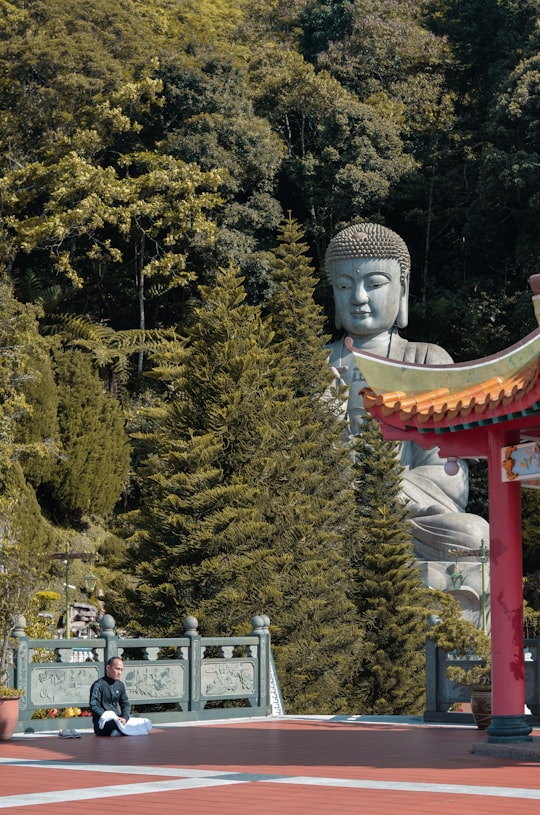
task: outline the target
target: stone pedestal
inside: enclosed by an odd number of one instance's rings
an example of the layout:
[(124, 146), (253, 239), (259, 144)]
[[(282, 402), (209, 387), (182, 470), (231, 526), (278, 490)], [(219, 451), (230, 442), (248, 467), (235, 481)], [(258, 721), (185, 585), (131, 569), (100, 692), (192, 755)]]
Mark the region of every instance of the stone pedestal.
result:
[[(483, 607), (485, 607), (486, 625), (489, 634), (490, 628), (489, 564), (467, 559), (458, 560), (457, 568), (455, 562), (435, 561), (419, 561), (423, 582), (427, 587), (452, 594), (459, 603), (464, 618), (474, 623), (477, 628), (482, 629), (483, 625)], [(482, 567), (485, 571), (482, 579)]]

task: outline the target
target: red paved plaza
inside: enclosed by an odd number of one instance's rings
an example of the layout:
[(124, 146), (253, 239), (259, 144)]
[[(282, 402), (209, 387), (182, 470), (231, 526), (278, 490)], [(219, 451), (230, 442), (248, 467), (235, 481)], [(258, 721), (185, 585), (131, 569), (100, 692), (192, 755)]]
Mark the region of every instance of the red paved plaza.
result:
[[(104, 810), (120, 815), (176, 814), (200, 815), (217, 812), (221, 815), (315, 815), (319, 813), (395, 815), (404, 813), (438, 815), (469, 812), (479, 815), (517, 815), (540, 812), (540, 761), (472, 754), (472, 747), (487, 742), (486, 734), (472, 727), (369, 723), (354, 717), (285, 717), (266, 720), (202, 723), (155, 728), (147, 737), (99, 738), (84, 730), (80, 739), (61, 739), (56, 735), (18, 735), (8, 742), (0, 742), (0, 810), (18, 815), (84, 815)], [(540, 731), (533, 732), (536, 746)]]

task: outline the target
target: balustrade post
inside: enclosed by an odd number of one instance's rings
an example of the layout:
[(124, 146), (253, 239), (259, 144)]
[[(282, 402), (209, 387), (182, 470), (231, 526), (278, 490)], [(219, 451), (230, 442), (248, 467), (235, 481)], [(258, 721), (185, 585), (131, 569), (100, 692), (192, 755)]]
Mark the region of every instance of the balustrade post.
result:
[(115, 621), (111, 614), (105, 614), (100, 623), (101, 635), (105, 640), (104, 657), (104, 664), (106, 664), (110, 658), (120, 656), (118, 649), (118, 638), (115, 629)]
[(190, 638), (189, 659), (189, 690), (188, 711), (199, 711), (203, 709), (205, 704), (202, 700), (201, 688), (202, 660), (202, 639), (198, 631), (198, 620), (193, 616), (189, 616), (184, 621), (184, 636)]
[(13, 687), (23, 690), (23, 695), (19, 702), (19, 722), (23, 723), (27, 723), (28, 713), (28, 708), (30, 704), (29, 670), (28, 667), (30, 657), (28, 641), (28, 637), (25, 630), (26, 626), (26, 621), (25, 617), (21, 615), (18, 619), (12, 632), (12, 636), (16, 641), (14, 652), (14, 658)]
[(257, 615), (252, 618), (252, 634), (258, 637), (259, 642), (257, 658), (258, 664), (258, 672), (257, 705), (264, 708), (269, 713), (271, 713), (270, 686), (270, 634), (269, 630), (270, 620), (267, 615)]

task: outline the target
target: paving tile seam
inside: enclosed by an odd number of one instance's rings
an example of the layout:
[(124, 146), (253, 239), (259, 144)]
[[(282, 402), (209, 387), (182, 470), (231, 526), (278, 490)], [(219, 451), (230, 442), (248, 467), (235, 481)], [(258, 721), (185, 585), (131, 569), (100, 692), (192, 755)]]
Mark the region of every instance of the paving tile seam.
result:
[(68, 802), (87, 800), (89, 793), (93, 799), (207, 788), (218, 786), (252, 783), (265, 783), (307, 786), (339, 787), (345, 789), (356, 789), (436, 794), (449, 794), (534, 800), (540, 800), (540, 791), (536, 789), (412, 782), (400, 782), (324, 777), (303, 776), (210, 770), (197, 770), (182, 768), (135, 766), (126, 765), (115, 767), (107, 767), (103, 765), (54, 761), (0, 759), (0, 766), (23, 766), (38, 768), (57, 769), (119, 774), (144, 775), (166, 775), (169, 780), (114, 785), (8, 796), (3, 796), (0, 802), (0, 808)]

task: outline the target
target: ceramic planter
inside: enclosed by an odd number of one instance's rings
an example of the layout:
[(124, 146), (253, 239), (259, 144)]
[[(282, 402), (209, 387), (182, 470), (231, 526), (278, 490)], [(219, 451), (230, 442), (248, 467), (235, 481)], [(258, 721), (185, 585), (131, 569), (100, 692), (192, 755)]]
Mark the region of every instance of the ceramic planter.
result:
[(490, 687), (480, 687), (471, 689), (471, 710), (476, 724), (479, 729), (484, 730), (490, 725), (492, 713), (492, 699)]
[(11, 739), (18, 723), (19, 713), (19, 705), (20, 697), (0, 697), (0, 741)]

